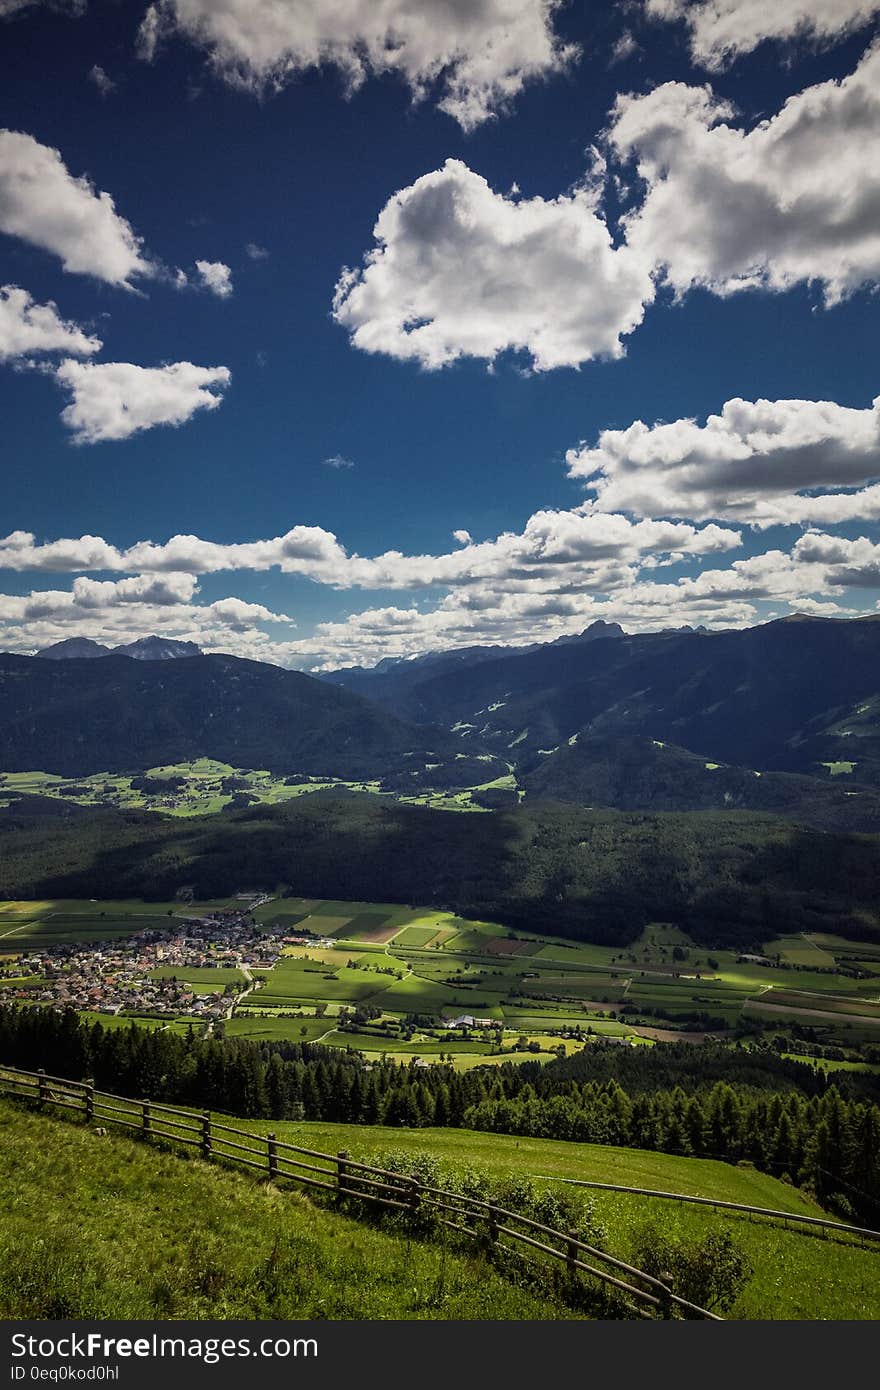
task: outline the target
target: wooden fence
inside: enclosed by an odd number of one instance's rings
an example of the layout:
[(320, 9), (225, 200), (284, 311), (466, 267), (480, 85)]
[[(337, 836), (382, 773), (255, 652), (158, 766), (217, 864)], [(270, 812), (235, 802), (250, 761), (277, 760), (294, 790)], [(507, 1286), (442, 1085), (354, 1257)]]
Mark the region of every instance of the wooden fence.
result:
[(91, 1081), (79, 1082), (15, 1068), (0, 1068), (0, 1093), (31, 1101), (42, 1107), (62, 1107), (82, 1115), (89, 1124), (122, 1126), (142, 1137), (196, 1148), (204, 1160), (217, 1160), (254, 1169), (273, 1182), (287, 1180), (328, 1193), (337, 1200), (351, 1200), (410, 1214), (415, 1228), (424, 1216), (491, 1251), (502, 1250), (534, 1258), (532, 1251), (565, 1267), (572, 1282), (585, 1274), (623, 1295), (638, 1316), (651, 1318), (681, 1316), (691, 1319), (724, 1320), (718, 1315), (679, 1296), (663, 1281), (581, 1240), (576, 1230), (559, 1231), (487, 1200), (469, 1197), (378, 1167), (353, 1160), (344, 1150), (332, 1155), (283, 1142), (273, 1132), (264, 1136), (216, 1121), (208, 1111), (200, 1114), (148, 1100), (136, 1101), (97, 1090)]

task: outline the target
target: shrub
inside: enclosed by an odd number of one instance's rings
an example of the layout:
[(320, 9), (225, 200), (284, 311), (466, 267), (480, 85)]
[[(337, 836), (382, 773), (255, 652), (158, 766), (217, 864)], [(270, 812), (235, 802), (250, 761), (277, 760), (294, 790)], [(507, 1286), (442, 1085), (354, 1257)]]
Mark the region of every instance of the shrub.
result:
[(713, 1232), (702, 1238), (683, 1238), (670, 1236), (654, 1222), (642, 1227), (636, 1238), (635, 1262), (646, 1272), (660, 1278), (670, 1275), (673, 1292), (705, 1308), (728, 1308), (733, 1305), (753, 1272), (743, 1252), (728, 1232)]

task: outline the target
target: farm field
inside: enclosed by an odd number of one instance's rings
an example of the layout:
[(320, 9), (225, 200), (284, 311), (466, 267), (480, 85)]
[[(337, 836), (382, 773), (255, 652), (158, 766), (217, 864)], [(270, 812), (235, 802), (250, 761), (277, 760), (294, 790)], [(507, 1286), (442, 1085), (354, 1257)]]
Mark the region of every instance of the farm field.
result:
[(115, 901), (67, 899), (0, 902), (0, 955), (42, 948), (46, 946), (98, 942), (125, 937), (149, 927), (167, 931), (169, 919), (197, 916), (218, 909), (241, 906), (234, 898), (186, 903), (178, 901), (152, 903), (139, 900)]
[[(470, 1068), (475, 1056), (516, 1056), (517, 1037), (524, 1035), (548, 1055), (562, 1043), (582, 1046), (591, 1036), (614, 1038), (633, 1044), (668, 1038), (785, 1028), (800, 1020), (818, 1029), (820, 1040), (855, 1046), (876, 1038), (880, 1022), (880, 947), (831, 937), (782, 936), (767, 942), (762, 960), (698, 946), (673, 925), (652, 924), (627, 948), (598, 946), (461, 918), (438, 909), (397, 904), (273, 896), (252, 910), (256, 924), (284, 932), (288, 939), (277, 965), (254, 973), (254, 986), (222, 1026), (233, 1036), (314, 1041), (371, 1052), (447, 1060)], [(40, 982), (27, 968), (27, 951), (44, 945), (109, 940), (146, 927), (167, 928), (170, 920), (243, 904), (239, 897), (207, 902), (87, 902), (76, 900), (0, 903), (0, 961), (5, 961), (3, 983), (31, 977), (21, 990)], [(235, 967), (212, 970), (161, 966), (152, 977), (176, 975), (198, 993), (245, 982)], [(877, 970), (853, 965), (855, 949)]]
[[(298, 918), (297, 930), (326, 933), (334, 947), (294, 946), (237, 1013), (238, 1028), (246, 1014), (261, 1036), (290, 1036), (291, 1019), (256, 1019), (265, 1010), (365, 1008), (376, 1014), (368, 1029), (356, 1024), (326, 1032), (325, 1043), (430, 1060), (444, 1052), (462, 1066), (473, 1066), (472, 1040), (478, 1037), (487, 1056), (498, 1051), (482, 1023), (463, 1032), (442, 1029), (442, 1022), (462, 1014), (503, 1026), (500, 1039), (503, 1056), (514, 1055), (515, 1035), (522, 1032), (548, 1050), (559, 1045), (560, 1034), (576, 1032), (646, 1042), (657, 1026), (674, 1036), (677, 1021), (703, 1011), (717, 1030), (742, 1023), (748, 1000), (769, 998), (795, 982), (818, 1007), (837, 989), (850, 996), (869, 1029), (880, 1010), (864, 994), (877, 992), (875, 982), (814, 970), (814, 958), (799, 968), (745, 963), (732, 951), (703, 952), (674, 927), (650, 926), (629, 950), (600, 947), (503, 929), (499, 924), (467, 922), (446, 914), (396, 905), (284, 899)], [(257, 908), (257, 916), (269, 922), (280, 909), (277, 901)], [(675, 947), (687, 957), (681, 963), (672, 956)], [(418, 1035), (413, 1035), (413, 1018), (421, 1020)], [(425, 1033), (424, 1020), (434, 1021)]]
[(202, 992), (209, 993), (224, 989), (227, 985), (244, 985), (247, 977), (236, 967), (205, 967), (163, 966), (151, 971), (151, 979), (167, 979), (174, 978), (185, 983), (196, 993)]

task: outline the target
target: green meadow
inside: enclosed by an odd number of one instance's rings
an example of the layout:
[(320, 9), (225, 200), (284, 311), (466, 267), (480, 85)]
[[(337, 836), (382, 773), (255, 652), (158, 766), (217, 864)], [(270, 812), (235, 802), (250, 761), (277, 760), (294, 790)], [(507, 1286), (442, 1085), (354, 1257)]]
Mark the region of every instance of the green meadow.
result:
[[(407, 1129), (339, 1125), (317, 1122), (247, 1122), (244, 1126), (262, 1134), (274, 1128), (281, 1140), (333, 1154), (343, 1149), (360, 1161), (378, 1161), (389, 1151), (431, 1154), (448, 1173), (475, 1170), (503, 1179), (529, 1175), (553, 1190), (577, 1191), (560, 1180), (594, 1181), (698, 1196), (814, 1216), (825, 1214), (813, 1201), (797, 1189), (751, 1167), (698, 1158), (681, 1158), (649, 1151), (533, 1139), (450, 1129)], [(668, 1236), (702, 1237), (720, 1229), (727, 1230), (744, 1251), (754, 1272), (729, 1317), (746, 1319), (877, 1319), (880, 1315), (880, 1248), (831, 1234), (824, 1236), (776, 1222), (711, 1208), (696, 1207), (648, 1197), (583, 1189), (583, 1195), (604, 1231), (604, 1248), (623, 1259), (632, 1259), (640, 1232), (647, 1223), (660, 1223)]]
[(39, 1116), (9, 1102), (0, 1102), (0, 1170), (4, 1195), (0, 1240), (0, 1317), (7, 1319), (341, 1319), (549, 1319), (574, 1315), (550, 1297), (516, 1286), (478, 1257), (413, 1240), (315, 1204), (299, 1192), (271, 1187), (230, 1169), (141, 1144), (116, 1131), (102, 1137), (74, 1122)]

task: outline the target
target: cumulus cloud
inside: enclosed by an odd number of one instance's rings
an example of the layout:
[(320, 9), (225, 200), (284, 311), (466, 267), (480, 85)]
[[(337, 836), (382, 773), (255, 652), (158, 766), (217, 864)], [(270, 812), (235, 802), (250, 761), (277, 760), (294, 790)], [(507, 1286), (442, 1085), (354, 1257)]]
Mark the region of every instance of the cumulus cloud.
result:
[(54, 375), (73, 398), (62, 412), (62, 420), (72, 430), (75, 443), (86, 443), (126, 439), (134, 434), (159, 425), (181, 425), (200, 410), (212, 410), (218, 407), (232, 375), (226, 367), (200, 367), (188, 362), (180, 362), (157, 368), (148, 368), (128, 363), (83, 363), (68, 359), (61, 363)]
[(423, 99), (436, 87), (439, 106), (469, 130), (509, 105), (526, 83), (561, 71), (577, 54), (575, 46), (563, 44), (553, 31), (553, 20), (562, 0), (420, 0), (369, 0), (335, 0), (332, 5), (323, 0), (157, 0), (147, 11), (139, 33), (139, 56), (152, 61), (163, 39), (176, 31), (206, 50), (214, 70), (235, 85), (260, 92), (278, 88), (307, 69), (333, 65), (342, 73), (349, 90), (356, 90), (369, 76), (394, 73), (407, 82), (415, 99)]
[(360, 662), (368, 665), (389, 656), (402, 657), (474, 644), (500, 643), (516, 646), (533, 642), (538, 624), (542, 641), (576, 633), (597, 619), (621, 623), (627, 630), (652, 631), (690, 624), (717, 628), (749, 625), (771, 612), (808, 612), (821, 616), (848, 616), (857, 611), (837, 601), (845, 587), (880, 587), (880, 548), (865, 540), (839, 543), (836, 537), (812, 535), (801, 538), (790, 552), (774, 550), (664, 583), (625, 574), (604, 592), (593, 593), (573, 587), (545, 588), (511, 585), (490, 589), (454, 591), (433, 608), (387, 606), (367, 609), (337, 621), (320, 623), (312, 635), (285, 644), (284, 662), (326, 668)]
[(465, 356), (491, 361), (506, 349), (528, 353), (535, 370), (576, 365), (600, 356), (619, 357), (623, 351), (621, 338), (635, 329), (654, 294), (649, 262), (626, 246), (615, 249), (607, 226), (595, 210), (596, 192), (585, 186), (552, 200), (498, 194), (463, 162), (450, 158), (441, 170), (425, 175), (390, 198), (374, 226), (376, 248), (367, 254), (363, 267), (344, 271), (335, 290), (334, 315), (358, 348), (437, 368)]
[(98, 581), (85, 576), (75, 577), (72, 588), (73, 602), (80, 607), (102, 608), (119, 603), (138, 603), (164, 606), (190, 602), (199, 587), (194, 575), (173, 573), (156, 575), (137, 575), (114, 581)]
[(210, 262), (203, 260), (196, 260), (196, 270), (202, 286), (218, 297), (227, 298), (231, 296), (233, 292), (230, 267), (222, 262)]
[(245, 244), (245, 250), (248, 258), (254, 261), (260, 261), (268, 259), (270, 255), (269, 251), (257, 243), (252, 241)]
[(349, 553), (332, 533), (320, 527), (296, 526), (282, 536), (263, 540), (222, 544), (180, 534), (161, 544), (143, 540), (123, 551), (93, 535), (40, 543), (31, 532), (17, 531), (0, 541), (0, 568), (43, 571), (134, 570), (144, 573), (202, 574), (245, 569), (263, 571), (275, 568), (336, 588), (419, 590), (439, 586), (517, 586), (598, 588), (612, 574), (639, 563), (641, 557), (721, 554), (742, 544), (740, 532), (715, 525), (700, 528), (687, 523), (649, 520), (634, 522), (623, 516), (587, 511), (544, 511), (532, 514), (521, 533), (507, 532), (490, 541), (475, 543), (468, 536), (455, 551), (437, 555), (409, 555), (392, 550), (371, 558)]
[(111, 285), (130, 288), (133, 278), (155, 274), (155, 267), (144, 257), (141, 241), (128, 222), (117, 213), (110, 193), (97, 191), (87, 176), (73, 176), (68, 170), (58, 150), (42, 144), (26, 133), (0, 129), (0, 232), (22, 239), (58, 256), (66, 271), (93, 276)]
[[(829, 401), (732, 399), (702, 425), (692, 418), (648, 425), (638, 420), (625, 429), (602, 430), (596, 445), (570, 450), (566, 457), (570, 475), (586, 479), (596, 508), (647, 517), (670, 516), (701, 520), (721, 518), (762, 527), (783, 523), (834, 524), (852, 519), (880, 518), (880, 488), (861, 486), (880, 476), (880, 396), (869, 409), (853, 409)], [(854, 493), (828, 490), (862, 488)]]
[(283, 630), (296, 627), (291, 616), (232, 596), (209, 603), (193, 602), (199, 588), (191, 575), (133, 576), (115, 581), (97, 581), (83, 577), (76, 578), (70, 590), (37, 590), (25, 595), (0, 595), (0, 649), (27, 652), (71, 636), (89, 637), (112, 646), (153, 634), (196, 642), (206, 650), (225, 651), (272, 661), (285, 651), (285, 642), (264, 631), (264, 624), (281, 625)]
[(354, 461), (340, 454), (335, 454), (322, 460), (324, 466), (328, 467), (335, 470), (347, 470), (354, 467)]
[(852, 75), (814, 86), (789, 99), (779, 113), (748, 131), (736, 127), (734, 107), (706, 88), (669, 81), (644, 96), (618, 96), (607, 136), (610, 149), (619, 160), (634, 160), (646, 190), (643, 201), (625, 220), (626, 239), (633, 253), (662, 270), (678, 295), (698, 285), (722, 295), (754, 287), (780, 291), (805, 282), (821, 285), (827, 305), (880, 280), (880, 162), (864, 157), (880, 142), (880, 47), (870, 48)]
[(25, 358), (34, 354), (59, 353), (88, 356), (100, 350), (102, 343), (96, 336), (86, 334), (77, 324), (62, 320), (54, 303), (37, 304), (27, 291), (13, 285), (0, 286), (0, 362)]
[[(173, 570), (166, 566), (201, 547), (201, 569), (209, 567), (208, 542), (178, 536), (164, 548), (145, 543), (122, 552), (95, 536), (38, 545), (30, 533), (17, 532), (0, 543), (0, 563), (22, 568), (60, 568), (90, 561), (95, 568), (132, 567), (138, 559), (153, 560), (155, 567), (112, 582), (79, 575), (69, 591), (51, 590), (0, 599), (0, 643), (24, 651), (74, 633), (112, 643), (155, 632), (196, 640), (209, 650), (224, 650), (281, 664), (315, 667), (365, 662), (476, 643), (524, 644), (535, 640), (536, 626), (544, 640), (575, 633), (597, 618), (620, 622), (630, 630), (656, 630), (680, 625), (739, 626), (756, 620), (768, 608), (842, 615), (851, 611), (838, 600), (847, 588), (880, 587), (880, 546), (863, 538), (852, 541), (814, 531), (802, 536), (790, 551), (775, 550), (726, 563), (724, 554), (736, 544), (736, 535), (717, 527), (687, 528), (657, 521), (633, 523), (623, 518), (540, 513), (522, 535), (503, 537), (475, 550), (457, 576), (447, 565), (440, 582), (450, 590), (439, 603), (377, 606), (319, 626), (310, 637), (265, 632), (264, 625), (293, 624), (290, 616), (232, 596), (207, 604), (197, 604), (198, 586), (193, 569)], [(301, 552), (293, 571), (324, 582), (334, 582), (316, 561), (339, 544), (316, 528), (301, 528), (297, 539), (213, 547), (213, 567), (243, 568), (276, 557), (282, 549)], [(666, 554), (715, 556), (711, 566), (659, 583), (640, 562), (653, 560), (673, 544), (681, 548)], [(414, 587), (415, 559), (389, 553), (375, 561), (351, 562), (377, 566), (372, 576)]]
[(835, 40), (866, 24), (880, 12), (880, 0), (773, 0), (768, 5), (767, 0), (645, 0), (646, 14), (659, 20), (685, 20), (690, 30), (691, 52), (694, 61), (710, 69), (720, 68), (741, 55), (749, 53), (767, 40), (805, 39), (821, 43)]

